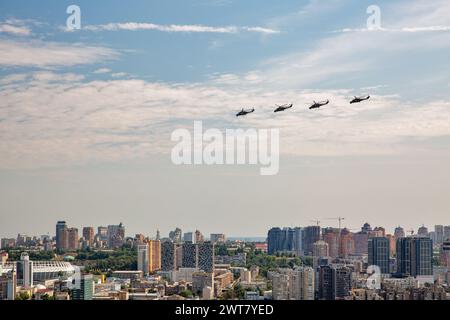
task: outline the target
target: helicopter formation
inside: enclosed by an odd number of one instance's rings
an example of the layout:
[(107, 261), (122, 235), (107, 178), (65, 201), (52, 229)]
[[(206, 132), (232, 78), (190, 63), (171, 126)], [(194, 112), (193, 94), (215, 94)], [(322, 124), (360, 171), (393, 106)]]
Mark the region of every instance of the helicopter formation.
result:
[[(309, 106), (309, 110), (318, 109), (330, 103), (329, 99), (326, 100), (317, 102), (315, 101)], [(362, 96), (360, 97), (354, 96), (353, 98), (350, 102), (350, 104), (359, 103), (371, 99), (370, 95), (366, 96)], [(275, 108), (274, 113), (282, 112), (293, 107), (293, 104), (291, 103), (292, 104), (276, 105), (276, 110)], [(245, 116), (251, 113), (255, 112), (255, 108), (250, 109), (246, 109), (242, 108), (236, 115), (236, 117)]]

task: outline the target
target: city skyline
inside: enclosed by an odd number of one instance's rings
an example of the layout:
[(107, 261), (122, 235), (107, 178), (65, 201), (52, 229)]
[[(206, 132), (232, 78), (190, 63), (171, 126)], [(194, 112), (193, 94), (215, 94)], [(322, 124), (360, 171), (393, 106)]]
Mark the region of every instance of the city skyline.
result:
[[(261, 239), (263, 242), (267, 240), (268, 234), (268, 230), (275, 228), (282, 230), (289, 228), (290, 230), (300, 229), (303, 233), (306, 228), (319, 228), (320, 232), (327, 229), (334, 230), (347, 230), (353, 234), (363, 231), (368, 226), (376, 229), (380, 228), (384, 230), (385, 234), (394, 235), (399, 227), (407, 235), (415, 235), (420, 234), (422, 228), (426, 228), (428, 233), (435, 233), (437, 227), (450, 228), (450, 223), (441, 223), (433, 225), (421, 224), (420, 226), (410, 227), (405, 224), (399, 224), (391, 229), (381, 225), (370, 224), (370, 221), (366, 221), (359, 226), (352, 228), (348, 228), (345, 222), (345, 217), (337, 217), (335, 218), (326, 218), (325, 221), (336, 220), (327, 224), (317, 224), (318, 220), (310, 220), (310, 224), (300, 225), (291, 225), (283, 224), (267, 226), (263, 234), (247, 234), (237, 235), (220, 230), (207, 230), (195, 227), (191, 229), (185, 228), (180, 225), (172, 227), (167, 230), (163, 230), (159, 228), (155, 228), (153, 232), (133, 231), (129, 231), (127, 224), (122, 221), (109, 223), (105, 223), (97, 225), (87, 224), (79, 225), (75, 225), (68, 220), (58, 220), (57, 229), (60, 222), (69, 230), (76, 229), (80, 239), (84, 236), (85, 229), (93, 228), (93, 235), (98, 235), (99, 229), (104, 227), (105, 231), (110, 227), (123, 226), (124, 230), (124, 238), (132, 238), (136, 235), (143, 235), (149, 239), (169, 239), (174, 230), (180, 230), (181, 241), (187, 241), (183, 238), (189, 234), (192, 238), (196, 232), (200, 233), (201, 237), (210, 242), (210, 236), (225, 235), (227, 239)], [(0, 238), (16, 238), (18, 235), (35, 237), (48, 236), (58, 238), (57, 233), (53, 230), (45, 233), (33, 232), (13, 232), (10, 236), (6, 235), (0, 234)], [(341, 219), (342, 226), (339, 228), (338, 219)]]
[[(156, 228), (166, 232), (176, 223), (186, 229), (217, 230), (235, 236), (262, 236), (271, 225), (306, 225), (321, 217), (343, 216), (353, 223), (348, 228), (357, 228), (366, 221), (392, 229), (401, 223), (415, 229), (424, 224), (431, 226), (444, 222), (450, 212), (450, 200), (449, 103), (450, 6), (446, 0), (376, 1), (381, 17), (379, 28), (368, 30), (375, 4), (370, 0), (356, 1), (287, 0), (280, 3), (229, 0), (208, 2), (203, 0), (135, 1), (129, 6), (119, 1), (77, 1), (81, 14), (81, 28), (73, 30), (67, 28), (69, 2), (45, 2), (1, 1), (0, 13), (0, 234), (50, 232), (54, 220), (66, 220), (79, 227), (88, 220), (95, 225), (122, 220), (131, 232), (153, 233)], [(278, 175), (266, 177), (259, 176), (259, 168), (251, 165), (175, 165), (171, 158), (171, 133), (178, 129), (192, 130), (194, 121), (202, 121), (205, 129), (280, 129), (280, 161)], [(309, 110), (310, 103), (329, 99), (331, 103), (318, 110)], [(360, 104), (349, 104), (352, 96), (370, 95), (371, 99)], [(273, 113), (274, 105), (293, 103), (287, 112)], [(241, 108), (255, 108), (255, 112), (244, 117), (234, 117)]]

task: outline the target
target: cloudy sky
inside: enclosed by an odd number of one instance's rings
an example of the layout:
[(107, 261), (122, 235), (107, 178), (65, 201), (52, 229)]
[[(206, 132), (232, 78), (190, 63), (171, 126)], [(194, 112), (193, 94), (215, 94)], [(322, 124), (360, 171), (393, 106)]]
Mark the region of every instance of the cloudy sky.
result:
[[(363, 1), (312, 0), (298, 1), (176, 0), (128, 1), (14, 1), (0, 2), (0, 237), (19, 234), (53, 234), (56, 220), (65, 219), (71, 226), (102, 225), (124, 222), (128, 234), (141, 233), (153, 236), (158, 228), (164, 234), (178, 226), (187, 231), (199, 229), (206, 234), (220, 232), (236, 236), (264, 236), (271, 226), (299, 226), (313, 224), (312, 220), (320, 219), (323, 226), (338, 224), (332, 217), (343, 216), (347, 227), (357, 229), (366, 221), (392, 229), (397, 225), (417, 229), (420, 225), (449, 224), (450, 199), (450, 5), (447, 0)], [(194, 120), (202, 120), (206, 128), (278, 128), (280, 132), (280, 170), (277, 176), (260, 176), (257, 166), (175, 166), (170, 159), (172, 131), (178, 128), (192, 129)], [(71, 3), (81, 7), (81, 30), (68, 30), (66, 9)], [(367, 31), (368, 7), (374, 4), (381, 8), (381, 29)], [(308, 103), (330, 98), (331, 104), (317, 112), (308, 110)], [(284, 114), (273, 114), (273, 105), (294, 102), (294, 108)], [(243, 107), (255, 107), (257, 111), (248, 117), (237, 119), (234, 114)], [(368, 103), (349, 105), (352, 95), (372, 95)]]

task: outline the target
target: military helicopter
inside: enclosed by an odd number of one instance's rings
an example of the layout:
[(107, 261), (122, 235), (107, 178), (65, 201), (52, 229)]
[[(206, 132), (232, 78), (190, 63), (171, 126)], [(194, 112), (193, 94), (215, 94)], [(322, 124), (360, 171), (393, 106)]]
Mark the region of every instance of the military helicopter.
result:
[(277, 112), (281, 112), (293, 107), (293, 104), (285, 104), (283, 105), (276, 105), (277, 108), (273, 111), (276, 113)]

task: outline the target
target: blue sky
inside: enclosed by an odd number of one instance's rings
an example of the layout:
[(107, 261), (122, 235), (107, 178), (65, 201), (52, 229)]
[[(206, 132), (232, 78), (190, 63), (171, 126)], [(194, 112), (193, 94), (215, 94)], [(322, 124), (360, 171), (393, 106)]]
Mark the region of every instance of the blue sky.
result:
[[(233, 127), (280, 128), (282, 163), (275, 185), (294, 184), (288, 177), (306, 175), (312, 188), (319, 188), (323, 180), (315, 180), (310, 173), (318, 169), (308, 159), (339, 164), (329, 174), (338, 177), (346, 171), (349, 180), (373, 182), (372, 188), (361, 201), (375, 201), (369, 194), (386, 191), (386, 183), (395, 188), (386, 193), (385, 204), (393, 193), (403, 200), (403, 181), (394, 183), (390, 178), (399, 161), (408, 165), (402, 177), (416, 177), (432, 163), (434, 167), (425, 179), (429, 184), (442, 183), (441, 192), (449, 191), (439, 176), (445, 168), (434, 166), (435, 159), (448, 159), (450, 136), (450, 63), (450, 6), (447, 1), (339, 1), (335, 0), (273, 1), (194, 0), (190, 1), (55, 1), (1, 1), (0, 8), (0, 164), (1, 188), (5, 193), (12, 182), (17, 188), (9, 199), (25, 196), (36, 200), (36, 191), (29, 187), (35, 183), (45, 185), (38, 201), (25, 208), (5, 198), (0, 207), (2, 217), (12, 212), (19, 217), (30, 217), (35, 211), (52, 219), (82, 220), (73, 212), (92, 210), (78, 201), (64, 218), (50, 212), (55, 190), (65, 190), (63, 199), (74, 192), (72, 180), (80, 177), (97, 185), (97, 178), (108, 182), (109, 200), (116, 205), (106, 207), (96, 204), (97, 212), (110, 212), (117, 221), (123, 216), (115, 202), (125, 192), (114, 178), (115, 174), (139, 179), (136, 171), (146, 167), (148, 181), (134, 181), (148, 192), (157, 192), (160, 201), (170, 201), (167, 194), (158, 194), (158, 184), (152, 182), (152, 177), (163, 171), (184, 199), (183, 190), (192, 172), (181, 178), (170, 162), (170, 132), (179, 127), (191, 127), (195, 119), (222, 129)], [(168, 213), (197, 211), (202, 222), (212, 208), (197, 209), (196, 194), (186, 198), (183, 204), (148, 204), (142, 199), (131, 202), (132, 194), (122, 200), (137, 211), (135, 220), (142, 219), (149, 208), (154, 206)], [(231, 175), (241, 182), (258, 171), (250, 168), (193, 169), (207, 185), (235, 184), (216, 176)], [(419, 188), (411, 193), (428, 195), (428, 200), (436, 204), (436, 224), (449, 210), (448, 200)], [(290, 224), (307, 224), (313, 212), (294, 219), (298, 195), (290, 194), (283, 202), (293, 205), (284, 209)], [(65, 31), (67, 5), (80, 6), (82, 30)], [(367, 7), (374, 4), (381, 8), (381, 30), (367, 31)], [(339, 201), (328, 205), (310, 206), (307, 210), (323, 212), (336, 208), (358, 219), (358, 209), (353, 211)], [(255, 227), (252, 235), (261, 235), (274, 221), (267, 202), (256, 209), (268, 221)], [(385, 181), (363, 175), (379, 160), (385, 165)], [(396, 210), (405, 215), (413, 208), (424, 208), (428, 202), (419, 197), (404, 207), (396, 203)], [(307, 108), (309, 102), (322, 99), (332, 99), (330, 107), (312, 114)], [(275, 118), (271, 110), (275, 103), (295, 103), (292, 111)], [(258, 111), (251, 117), (237, 120), (233, 114), (242, 107), (255, 107)], [(252, 194), (257, 197), (266, 195), (272, 188), (261, 189), (260, 177), (253, 177)], [(372, 95), (370, 103), (349, 106), (352, 95)], [(106, 187), (101, 182), (91, 195), (82, 197), (92, 205)], [(18, 229), (19, 219), (0, 227), (0, 233)], [(157, 221), (159, 227), (167, 231), (174, 222)], [(238, 197), (231, 186), (222, 197)], [(219, 212), (228, 214), (237, 208), (225, 206)], [(350, 169), (355, 160), (365, 170)], [(241, 199), (243, 207), (251, 208), (249, 200)], [(213, 202), (223, 200), (220, 195), (212, 195)], [(352, 200), (356, 191), (349, 190), (347, 196)], [(238, 226), (236, 233), (244, 235), (246, 231)], [(102, 173), (101, 178), (91, 173), (95, 169)], [(388, 212), (393, 209), (387, 205), (379, 209)], [(422, 223), (417, 215), (414, 224)], [(184, 221), (191, 229), (197, 226)], [(210, 224), (199, 225), (207, 230)]]

